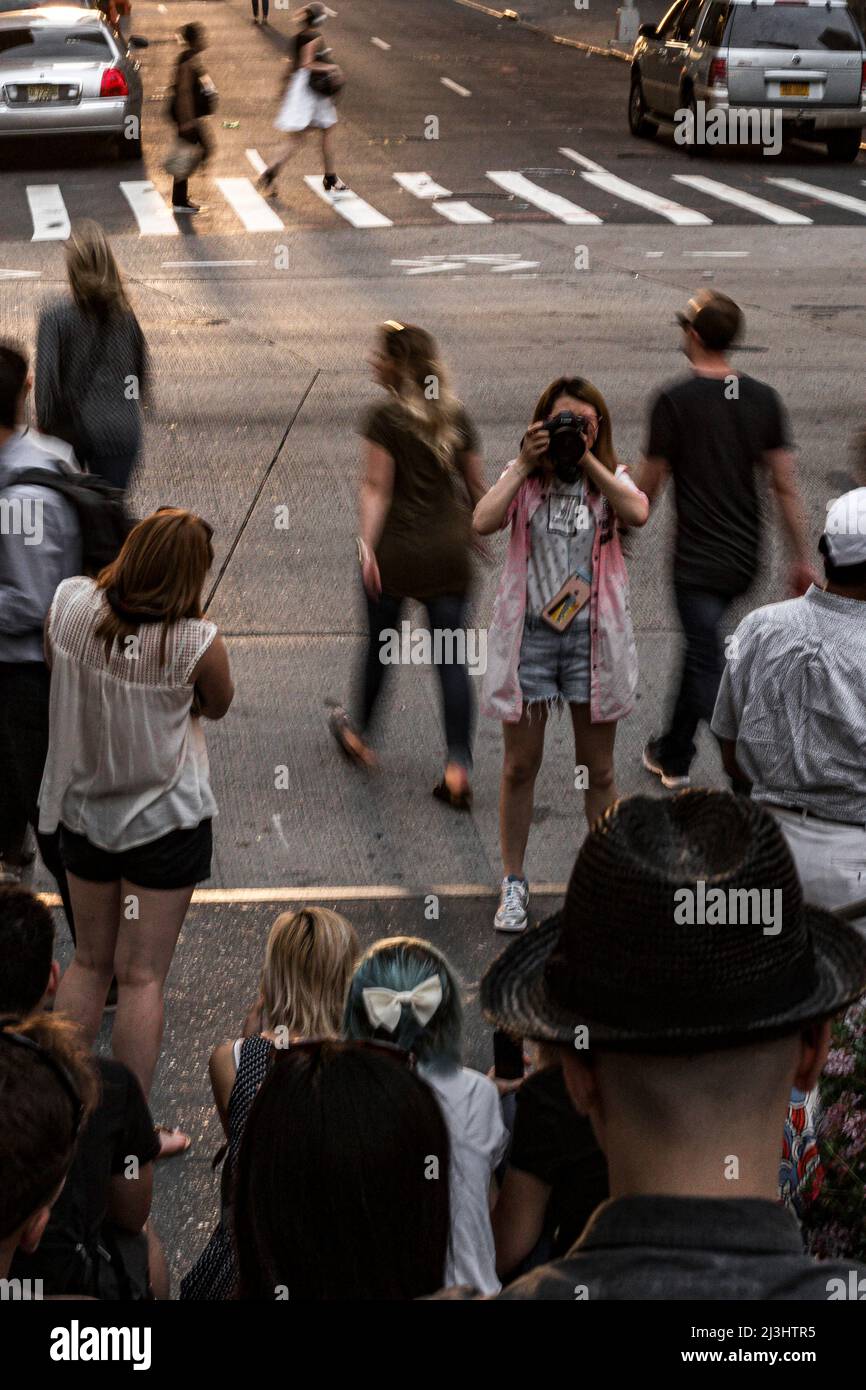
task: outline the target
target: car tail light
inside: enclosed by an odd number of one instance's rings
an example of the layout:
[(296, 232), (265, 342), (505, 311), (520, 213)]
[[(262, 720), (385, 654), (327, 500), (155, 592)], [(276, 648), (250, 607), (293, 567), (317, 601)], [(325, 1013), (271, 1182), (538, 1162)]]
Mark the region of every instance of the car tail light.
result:
[(710, 62), (708, 86), (719, 86), (724, 87), (727, 81), (726, 64), (726, 60), (721, 58), (716, 58)]
[(861, 97), (866, 97), (866, 61), (864, 61), (862, 65), (861, 76)]
[(102, 74), (100, 90), (100, 97), (123, 97), (128, 96), (128, 85), (124, 74), (116, 68), (108, 68)]

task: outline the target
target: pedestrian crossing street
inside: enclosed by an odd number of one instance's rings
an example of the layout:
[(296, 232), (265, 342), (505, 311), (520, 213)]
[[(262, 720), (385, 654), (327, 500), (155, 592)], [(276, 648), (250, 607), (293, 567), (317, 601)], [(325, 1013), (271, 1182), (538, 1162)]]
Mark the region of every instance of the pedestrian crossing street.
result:
[[(820, 172), (821, 183), (770, 175), (752, 176), (752, 191), (713, 173), (662, 174), (675, 198), (620, 177), (571, 147), (560, 147), (559, 152), (571, 166), (568, 189), (579, 193), (582, 183), (603, 196), (593, 198), (594, 211), (538, 180), (548, 173), (561, 174), (563, 170), (486, 170), (473, 197), (479, 202), (491, 199), (492, 212), (456, 195), (426, 171), (400, 171), (389, 175), (395, 186), (450, 223), (470, 226), (511, 219), (528, 209), (571, 226), (597, 226), (609, 221), (664, 221), (679, 226), (706, 226), (732, 220), (794, 227), (814, 225), (829, 211), (833, 223), (866, 218), (866, 180), (855, 175), (850, 185), (857, 192), (843, 192), (826, 185), (832, 171)], [(277, 233), (285, 227), (284, 215), (303, 185), (327, 205), (337, 226), (341, 221), (364, 231), (399, 225), (401, 214), (389, 216), (364, 196), (364, 188), (326, 193), (320, 174), (300, 174), (294, 170), (283, 172), (279, 202), (263, 197), (250, 176), (199, 178), (196, 191), (212, 205), (216, 199), (236, 232)], [(149, 180), (121, 179), (116, 187), (129, 220), (128, 230), (143, 237), (179, 235), (179, 221), (162, 192)], [(33, 242), (68, 238), (71, 220), (60, 183), (27, 184), (24, 189)], [(245, 151), (255, 175), (265, 169), (264, 161), (256, 150)], [(607, 215), (602, 204), (606, 198), (612, 202)]]

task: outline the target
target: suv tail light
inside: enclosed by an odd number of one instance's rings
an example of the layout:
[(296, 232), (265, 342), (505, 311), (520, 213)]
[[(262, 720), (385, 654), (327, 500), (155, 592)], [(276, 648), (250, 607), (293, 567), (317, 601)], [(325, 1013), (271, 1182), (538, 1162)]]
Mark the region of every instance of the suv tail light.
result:
[(866, 99), (866, 60), (864, 60), (862, 65), (861, 76), (861, 98)]
[(711, 87), (716, 86), (725, 87), (727, 81), (726, 64), (726, 60), (722, 58), (717, 58), (711, 61), (709, 70), (708, 85)]
[(115, 68), (108, 68), (102, 74), (100, 90), (100, 97), (125, 97), (129, 94), (127, 81), (123, 73)]

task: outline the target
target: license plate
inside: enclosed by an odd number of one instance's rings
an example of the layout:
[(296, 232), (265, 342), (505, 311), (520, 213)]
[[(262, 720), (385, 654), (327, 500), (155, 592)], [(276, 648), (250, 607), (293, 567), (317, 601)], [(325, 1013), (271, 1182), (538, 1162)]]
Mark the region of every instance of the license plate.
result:
[(39, 103), (57, 100), (59, 96), (59, 88), (49, 85), (27, 85), (27, 99), (28, 103)]
[(810, 88), (808, 83), (781, 82), (780, 87), (780, 96), (803, 97), (808, 97), (810, 93)]

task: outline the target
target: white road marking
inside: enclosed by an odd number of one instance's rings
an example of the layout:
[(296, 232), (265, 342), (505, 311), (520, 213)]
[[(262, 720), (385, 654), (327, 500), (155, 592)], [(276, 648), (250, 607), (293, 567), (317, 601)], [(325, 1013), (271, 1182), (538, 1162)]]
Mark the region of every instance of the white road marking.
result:
[(420, 199), (433, 199), (441, 197), (450, 197), (451, 190), (439, 184), (426, 172), (402, 172), (393, 174), (394, 180), (407, 191)]
[(217, 178), (215, 182), (243, 224), (247, 231), (254, 232), (283, 230), (284, 224), (280, 218), (253, 186), (248, 178)]
[(251, 266), (260, 264), (260, 260), (185, 260), (183, 261), (165, 261), (160, 264), (162, 268), (193, 268), (224, 266)]
[(446, 77), (440, 78), (441, 84), (463, 97), (470, 97), (472, 92)]
[(390, 227), (394, 224), (351, 190), (341, 193), (326, 192), (323, 186), (321, 175), (305, 175), (304, 180), (308, 187), (355, 227), (364, 228)]
[(778, 225), (811, 225), (812, 219), (744, 191), (700, 175), (671, 175), (674, 180), (724, 201), (742, 208)]
[(462, 224), (489, 224), (494, 220), (482, 211), (476, 208), (467, 202), (458, 200), (434, 201), (432, 205), (436, 211), (452, 222)]
[(830, 205), (835, 206), (862, 216), (866, 216), (866, 201), (852, 196), (795, 179), (772, 177), (767, 176), (766, 181), (791, 191), (808, 195)]
[(37, 278), (41, 275), (42, 271), (35, 271), (6, 269), (0, 268), (0, 279), (10, 280), (15, 279)]
[[(342, 902), (387, 900), (408, 901), (423, 899), (430, 893), (439, 897), (496, 900), (500, 891), (487, 885), (461, 884), (430, 885), (418, 890), (387, 885), (335, 885), (299, 887), (195, 889), (192, 896), (192, 903), (220, 905), (267, 903), (308, 903), (312, 901)], [(568, 885), (552, 883), (531, 883), (531, 891), (535, 896), (562, 898)], [(56, 893), (45, 892), (37, 895), (47, 907), (61, 907), (60, 895)]]
[(643, 189), (607, 171), (600, 165), (568, 147), (560, 147), (559, 152), (585, 169), (582, 178), (605, 191), (660, 215), (676, 225), (712, 225), (712, 219), (695, 210), (687, 208), (676, 202)]
[(569, 147), (559, 147), (559, 152), (574, 162), (580, 165), (586, 170), (593, 172), (603, 172), (602, 166), (571, 148)]
[(413, 275), (432, 274), (444, 272), (463, 271), (470, 265), (484, 266), (491, 271), (510, 271), (527, 268), (537, 268), (540, 262), (523, 260), (518, 253), (492, 253), (488, 254), (466, 253), (454, 253), (450, 256), (433, 254), (411, 259), (392, 259), (391, 265), (406, 268), (404, 273)]
[(371, 39), (371, 43), (384, 51), (388, 51), (391, 49), (391, 45), (380, 38), (374, 36)]
[(751, 253), (747, 251), (706, 251), (686, 251), (687, 256), (699, 258), (711, 257), (724, 258), (731, 258), (748, 257)]
[(119, 186), (134, 214), (142, 235), (179, 235), (179, 230), (169, 208), (152, 182), (148, 180), (131, 182), (122, 181)]
[(69, 219), (59, 185), (49, 184), (26, 186), (26, 194), (34, 227), (32, 241), (39, 241), (60, 239), (64, 240), (69, 237), (71, 229)]
[[(490, 267), (491, 273), (510, 273), (516, 271), (524, 271), (532, 268), (538, 266), (538, 262), (526, 260), (517, 260), (509, 264), (495, 265)], [(521, 275), (516, 278), (536, 278), (535, 276)]]
[(256, 149), (248, 148), (245, 152), (247, 158), (257, 174), (262, 174), (267, 167), (266, 162)]
[[(420, 199), (431, 200), (435, 210), (453, 223), (464, 224), (486, 224), (492, 222), (492, 218), (465, 201), (451, 200), (451, 190), (437, 183), (427, 172), (397, 172), (393, 176), (400, 186)], [(438, 201), (442, 199), (448, 199), (451, 201)]]
[(564, 223), (578, 225), (600, 225), (602, 220), (594, 214), (558, 195), (532, 182), (519, 172), (511, 171), (487, 171), (487, 177), (499, 186), (523, 200), (556, 217)]

